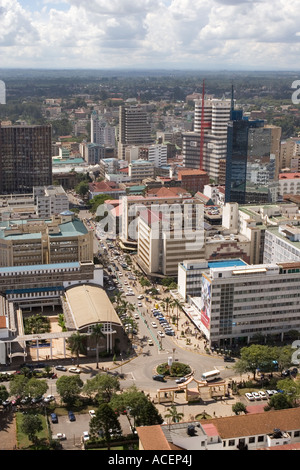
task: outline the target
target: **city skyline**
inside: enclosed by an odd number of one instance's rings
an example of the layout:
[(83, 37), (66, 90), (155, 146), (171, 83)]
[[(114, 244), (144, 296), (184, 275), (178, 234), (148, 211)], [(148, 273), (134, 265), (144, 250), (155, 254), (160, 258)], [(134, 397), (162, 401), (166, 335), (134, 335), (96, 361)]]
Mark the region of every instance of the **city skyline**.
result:
[(0, 0), (0, 45), (1, 67), (6, 68), (103, 68), (156, 68), (253, 70), (298, 70), (297, 60), (300, 50), (299, 8), (296, 0), (290, 2), (263, 0), (256, 1), (242, 0), (113, 0), (108, 3), (103, 0), (84, 2), (80, 0)]

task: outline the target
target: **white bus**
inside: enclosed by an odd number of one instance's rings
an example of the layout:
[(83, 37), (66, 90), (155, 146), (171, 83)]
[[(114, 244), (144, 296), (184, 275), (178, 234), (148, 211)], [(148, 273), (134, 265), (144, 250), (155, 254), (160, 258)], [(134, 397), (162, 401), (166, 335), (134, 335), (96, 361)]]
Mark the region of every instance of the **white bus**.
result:
[(220, 377), (220, 371), (216, 369), (213, 370), (208, 372), (203, 373), (201, 377), (202, 379), (203, 380), (208, 381), (206, 382), (221, 378)]

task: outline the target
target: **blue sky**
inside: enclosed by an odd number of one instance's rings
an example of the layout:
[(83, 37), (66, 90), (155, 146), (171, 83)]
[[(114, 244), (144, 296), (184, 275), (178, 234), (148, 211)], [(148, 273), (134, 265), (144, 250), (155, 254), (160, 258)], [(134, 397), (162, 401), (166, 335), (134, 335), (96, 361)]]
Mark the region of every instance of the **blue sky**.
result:
[(201, 0), (0, 0), (0, 67), (61, 68), (150, 68), (253, 70), (299, 70), (300, 42), (300, 15), (299, 0)]

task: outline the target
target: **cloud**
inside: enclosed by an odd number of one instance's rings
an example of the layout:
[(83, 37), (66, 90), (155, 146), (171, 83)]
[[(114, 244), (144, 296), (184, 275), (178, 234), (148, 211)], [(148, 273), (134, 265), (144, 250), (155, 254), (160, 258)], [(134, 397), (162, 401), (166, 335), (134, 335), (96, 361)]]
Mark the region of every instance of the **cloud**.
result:
[(58, 67), (105, 68), (128, 67), (138, 68), (173, 67), (201, 68), (205, 67), (222, 68), (300, 68), (296, 61), (300, 51), (299, 23), (300, 19), (299, 0), (291, 0), (287, 2), (283, 0), (212, 0), (90, 0), (46, 0), (31, 2), (31, 8), (23, 6), (21, 0), (0, 0), (0, 50), (2, 66)]

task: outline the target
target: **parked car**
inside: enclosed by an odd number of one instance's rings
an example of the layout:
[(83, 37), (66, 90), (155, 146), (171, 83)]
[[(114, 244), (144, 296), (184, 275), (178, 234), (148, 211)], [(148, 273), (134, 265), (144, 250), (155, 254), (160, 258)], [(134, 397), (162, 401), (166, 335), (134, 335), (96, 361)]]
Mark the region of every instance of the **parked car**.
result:
[(162, 331), (158, 330), (157, 334), (162, 338), (163, 337), (165, 337), (164, 333)]
[(95, 410), (89, 410), (89, 413), (92, 418), (96, 416), (94, 415), (96, 415)]
[(89, 435), (88, 431), (84, 431), (83, 433), (83, 437), (82, 435), (84, 441), (88, 441), (89, 439)]
[(224, 356), (224, 362), (235, 362), (235, 359), (233, 357), (229, 356)]
[(175, 336), (175, 333), (173, 329), (167, 329), (165, 332), (166, 335), (171, 336)]
[(70, 371), (68, 372), (75, 373), (79, 374), (81, 371), (81, 369), (76, 367), (71, 367), (67, 370)]
[(67, 371), (67, 368), (65, 366), (59, 365), (55, 367), (56, 370), (61, 371)]
[(166, 380), (164, 376), (165, 375), (157, 374), (159, 375), (155, 375), (151, 378), (154, 378), (152, 379), (158, 381), (165, 382)]
[(182, 377), (180, 378), (175, 380), (176, 384), (181, 384), (187, 381), (187, 377)]
[(267, 398), (267, 396), (265, 392), (264, 391), (260, 391), (258, 392), (260, 396), (263, 400), (266, 400)]
[(140, 295), (136, 298), (139, 300), (144, 299), (144, 296), (142, 295)]
[(157, 328), (157, 324), (155, 322), (151, 322), (151, 325), (153, 328)]
[(255, 399), (252, 393), (245, 393), (245, 397), (250, 401), (254, 401)]
[(266, 393), (268, 397), (274, 396), (272, 395), (274, 394), (272, 390), (266, 390)]
[(261, 400), (261, 397), (259, 393), (257, 392), (252, 392), (252, 394), (255, 400)]
[(36, 404), (42, 401), (43, 401), (44, 397), (42, 396), (38, 396), (33, 398), (32, 399), (31, 403), (34, 404)]
[(66, 440), (66, 435), (63, 433), (57, 433), (57, 434), (52, 436), (52, 439), (55, 440)]
[(148, 341), (148, 345), (151, 346), (153, 346), (154, 345), (152, 340), (150, 338)]
[(55, 397), (52, 395), (48, 395), (48, 396), (44, 398), (44, 403), (50, 403), (50, 402), (55, 400)]
[(51, 416), (51, 421), (53, 424), (58, 423), (58, 418), (56, 413), (51, 413), (50, 418)]
[(68, 415), (69, 421), (74, 422), (72, 421), (76, 421), (76, 419), (74, 413), (72, 411), (68, 411)]

